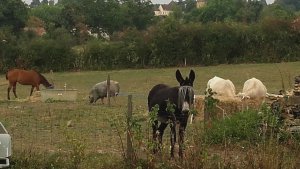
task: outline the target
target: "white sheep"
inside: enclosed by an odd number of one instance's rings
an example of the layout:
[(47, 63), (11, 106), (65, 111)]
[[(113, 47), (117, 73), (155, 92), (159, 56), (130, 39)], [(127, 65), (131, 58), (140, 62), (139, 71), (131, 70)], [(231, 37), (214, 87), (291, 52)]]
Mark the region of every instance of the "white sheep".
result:
[(208, 81), (206, 90), (207, 92), (210, 87), (213, 90), (211, 91), (216, 93), (216, 96), (222, 96), (229, 97), (233, 98), (236, 94), (235, 93), (235, 87), (231, 80), (226, 79), (228, 80), (226, 80), (222, 78), (216, 76), (214, 77)]
[[(89, 94), (89, 97), (90, 103), (94, 103), (99, 99), (101, 99), (101, 103), (104, 104), (103, 99), (104, 101), (104, 97), (107, 97), (107, 81), (103, 81), (103, 82), (98, 83), (93, 86)], [(119, 82), (111, 80), (110, 81), (110, 97), (113, 97), (114, 101), (115, 99), (115, 95), (116, 97), (119, 93), (120, 89)]]
[(266, 96), (267, 98), (268, 92), (267, 94), (267, 89), (263, 83), (259, 80), (255, 78), (250, 78), (252, 79), (248, 79), (244, 84), (242, 93), (239, 93), (238, 96), (242, 97), (242, 99), (246, 98), (251, 99), (262, 99), (264, 100)]

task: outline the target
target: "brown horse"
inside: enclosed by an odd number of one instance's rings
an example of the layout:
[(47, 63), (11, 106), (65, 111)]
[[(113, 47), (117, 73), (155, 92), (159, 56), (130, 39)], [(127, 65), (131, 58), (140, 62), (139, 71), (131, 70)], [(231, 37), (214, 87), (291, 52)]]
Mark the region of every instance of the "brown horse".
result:
[(6, 78), (9, 82), (9, 85), (7, 91), (8, 92), (7, 97), (9, 101), (10, 99), (10, 91), (13, 86), (13, 92), (15, 96), (15, 98), (17, 98), (16, 91), (16, 86), (17, 82), (23, 85), (30, 85), (32, 86), (30, 94), (31, 97), (33, 90), (35, 87), (38, 92), (39, 90), (39, 85), (42, 84), (47, 88), (54, 88), (53, 84), (50, 84), (43, 75), (34, 70), (28, 70), (14, 69), (10, 69), (6, 74)]

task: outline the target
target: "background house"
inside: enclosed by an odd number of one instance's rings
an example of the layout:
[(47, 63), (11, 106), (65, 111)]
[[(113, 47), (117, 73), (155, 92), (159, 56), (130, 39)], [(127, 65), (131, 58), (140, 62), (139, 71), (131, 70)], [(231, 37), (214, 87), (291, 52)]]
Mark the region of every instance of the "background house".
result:
[(173, 6), (176, 5), (176, 2), (172, 1), (168, 4), (160, 4), (157, 9), (154, 10), (155, 16), (169, 16), (169, 15), (172, 11)]
[(197, 9), (198, 8), (204, 7), (207, 2), (207, 0), (197, 0), (196, 5)]

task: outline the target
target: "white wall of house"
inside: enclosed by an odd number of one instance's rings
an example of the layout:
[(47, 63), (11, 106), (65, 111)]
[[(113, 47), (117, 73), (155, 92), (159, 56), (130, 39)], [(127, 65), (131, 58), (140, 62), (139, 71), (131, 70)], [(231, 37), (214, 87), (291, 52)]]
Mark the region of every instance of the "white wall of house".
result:
[(154, 12), (156, 17), (157, 16), (167, 16), (173, 11), (164, 10), (161, 4), (156, 12), (155, 10)]

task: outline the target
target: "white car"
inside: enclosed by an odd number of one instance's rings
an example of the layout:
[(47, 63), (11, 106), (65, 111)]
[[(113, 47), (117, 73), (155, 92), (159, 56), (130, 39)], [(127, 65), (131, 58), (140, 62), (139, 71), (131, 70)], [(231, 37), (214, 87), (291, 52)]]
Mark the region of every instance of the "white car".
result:
[(9, 162), (9, 158), (11, 155), (11, 136), (10, 136), (5, 128), (1, 122), (0, 123), (0, 168), (2, 168), (9, 167), (10, 163)]

